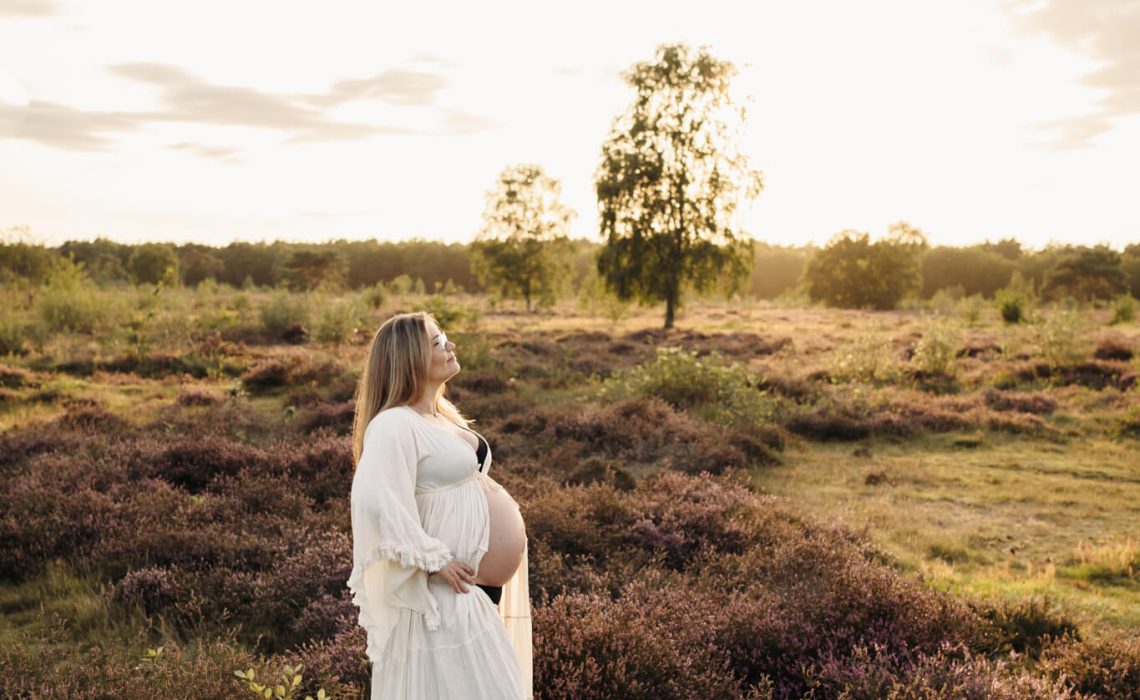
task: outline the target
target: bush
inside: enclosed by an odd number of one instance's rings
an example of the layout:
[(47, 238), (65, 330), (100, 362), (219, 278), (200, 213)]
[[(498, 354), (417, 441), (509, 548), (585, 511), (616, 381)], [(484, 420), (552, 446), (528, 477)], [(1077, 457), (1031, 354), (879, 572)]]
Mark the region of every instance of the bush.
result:
[(656, 358), (608, 381), (602, 391), (603, 395), (636, 395), (659, 398), (674, 407), (694, 411), (713, 422), (729, 426), (753, 426), (771, 423), (779, 403), (759, 387), (761, 380), (742, 368), (725, 363), (716, 352), (702, 357), (678, 347), (658, 348)]
[(921, 371), (928, 375), (949, 377), (953, 374), (954, 363), (960, 343), (957, 329), (950, 325), (942, 323), (930, 323), (927, 328), (915, 346), (912, 361)]
[(1067, 635), (1076, 636), (1078, 631), (1076, 624), (1048, 599), (1033, 597), (1016, 601), (1002, 600), (995, 603), (974, 603), (973, 607), (988, 624), (986, 650), (993, 655), (1008, 655), (1011, 650), (1035, 659), (1039, 658), (1048, 639)]
[(360, 320), (363, 314), (363, 310), (355, 298), (348, 298), (329, 303), (320, 303), (314, 327), (314, 338), (319, 342), (341, 344), (351, 339), (360, 325)]
[(69, 259), (59, 258), (39, 296), (36, 305), (37, 314), (50, 332), (92, 333), (103, 315), (97, 299), (95, 286), (91, 283), (83, 269), (82, 263), (76, 264)]
[(284, 289), (277, 289), (272, 294), (269, 299), (260, 309), (260, 317), (264, 330), (271, 335), (280, 337), (297, 326), (305, 327), (309, 320), (309, 311), (302, 295), (295, 295)]
[(476, 309), (467, 307), (441, 294), (433, 294), (424, 301), (424, 310), (431, 314), (436, 320), (440, 328), (445, 330), (461, 324), (468, 329), (472, 329), (478, 326), (479, 314)]
[(1018, 292), (1003, 289), (998, 291), (995, 296), (996, 303), (1000, 316), (1006, 324), (1016, 324), (1026, 320), (1029, 301), (1025, 295)]
[(380, 309), (387, 298), (388, 293), (382, 282), (376, 282), (376, 283), (364, 289), (361, 293), (361, 298), (364, 304), (369, 308), (375, 310)]
[(1028, 320), (1029, 307), (1033, 302), (1033, 294), (1031, 284), (1026, 282), (1019, 271), (1014, 271), (1009, 284), (995, 293), (995, 303), (1003, 320), (1007, 324), (1016, 324)]
[(1102, 698), (1136, 698), (1140, 683), (1140, 640), (1108, 637), (1101, 640), (1078, 641), (1066, 636), (1054, 640), (1046, 645), (1041, 657), (1041, 668), (1051, 678), (1067, 680), (1070, 687), (1079, 692)]
[(1080, 319), (1077, 312), (1069, 310), (1057, 310), (1048, 316), (1046, 320), (1037, 328), (1036, 339), (1041, 355), (1053, 369), (1074, 364), (1088, 355), (1084, 336), (1081, 334)]
[(898, 372), (892, 357), (891, 342), (876, 332), (858, 336), (854, 341), (844, 344), (831, 353), (828, 359), (828, 373), (832, 381), (847, 382), (855, 381), (862, 382), (885, 382), (894, 380), (897, 376)]
[(1113, 303), (1113, 315), (1108, 325), (1115, 325), (1121, 323), (1130, 323), (1135, 319), (1136, 313), (1136, 299), (1130, 295), (1126, 294), (1117, 297)]

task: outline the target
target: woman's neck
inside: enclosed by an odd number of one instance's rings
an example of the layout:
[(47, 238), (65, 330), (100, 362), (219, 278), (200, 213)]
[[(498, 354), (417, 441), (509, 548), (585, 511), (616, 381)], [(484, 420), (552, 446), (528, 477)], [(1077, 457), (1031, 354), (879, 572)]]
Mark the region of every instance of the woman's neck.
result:
[(428, 387), (419, 398), (409, 402), (409, 406), (418, 412), (425, 415), (434, 416), (438, 415), (436, 408), (436, 397), (441, 384), (433, 384)]

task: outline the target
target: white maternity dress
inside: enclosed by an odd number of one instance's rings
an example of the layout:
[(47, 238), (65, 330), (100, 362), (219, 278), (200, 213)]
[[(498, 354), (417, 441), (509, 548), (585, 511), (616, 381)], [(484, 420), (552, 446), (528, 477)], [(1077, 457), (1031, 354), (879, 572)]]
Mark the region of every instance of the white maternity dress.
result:
[(359, 609), (359, 624), (367, 630), (367, 655), (373, 665), (371, 700), (530, 700), (532, 696), (532, 644), (526, 549), (518, 571), (504, 586), (498, 607), (480, 588), (469, 584), (467, 593), (456, 593), (442, 577), (427, 575), (455, 558), (478, 570), (489, 541), (489, 517), (484, 485), (501, 489), (486, 473), (490, 465), (489, 449), (481, 472), (474, 451), (463, 438), (433, 423), (406, 405), (383, 410), (369, 422), (350, 492), (354, 566), (347, 584)]

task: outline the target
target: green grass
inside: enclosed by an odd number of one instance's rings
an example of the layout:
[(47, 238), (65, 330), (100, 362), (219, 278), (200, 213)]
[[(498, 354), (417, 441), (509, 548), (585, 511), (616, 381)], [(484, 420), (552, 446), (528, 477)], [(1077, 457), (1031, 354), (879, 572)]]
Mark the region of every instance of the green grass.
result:
[[(1071, 565), (1083, 547), (1094, 550), (1104, 542), (1112, 553), (1087, 555), (1096, 561), (1118, 556), (1124, 542), (1140, 540), (1140, 460), (1129, 446), (1101, 439), (1073, 439), (1063, 446), (1015, 436), (988, 434), (976, 449), (954, 448), (951, 435), (938, 435), (896, 444), (884, 441), (868, 441), (869, 457), (853, 457), (854, 446), (801, 443), (786, 453), (783, 466), (757, 470), (752, 478), (757, 488), (792, 499), (816, 517), (839, 520), (857, 529), (864, 526), (905, 569), (925, 574), (933, 585), (967, 594), (1019, 596), (1049, 594), (1086, 624), (1100, 621), (1122, 628), (1140, 628), (1140, 579), (1117, 564), (1107, 567), (1100, 563)], [(888, 480), (871, 486), (864, 482), (869, 472), (883, 472)]]

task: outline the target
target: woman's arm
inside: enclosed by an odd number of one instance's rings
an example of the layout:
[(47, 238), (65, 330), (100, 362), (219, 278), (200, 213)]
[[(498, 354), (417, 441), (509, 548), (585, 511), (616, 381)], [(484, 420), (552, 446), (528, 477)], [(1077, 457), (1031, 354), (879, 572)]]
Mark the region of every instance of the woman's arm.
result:
[(353, 479), (351, 500), (352, 522), (354, 541), (360, 538), (370, 554), (399, 562), (403, 566), (413, 566), (429, 573), (442, 569), (453, 557), (447, 545), (423, 531), (414, 495), (418, 453), (411, 426), (401, 411), (383, 411), (372, 420), (366, 430), (360, 460)]

